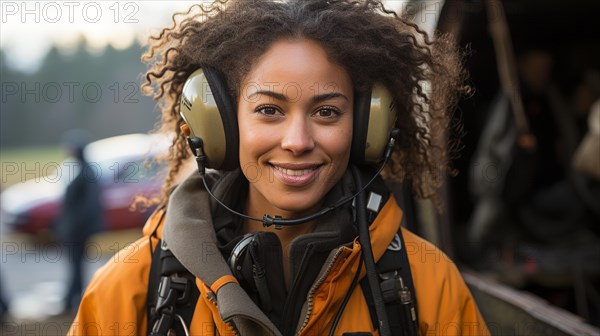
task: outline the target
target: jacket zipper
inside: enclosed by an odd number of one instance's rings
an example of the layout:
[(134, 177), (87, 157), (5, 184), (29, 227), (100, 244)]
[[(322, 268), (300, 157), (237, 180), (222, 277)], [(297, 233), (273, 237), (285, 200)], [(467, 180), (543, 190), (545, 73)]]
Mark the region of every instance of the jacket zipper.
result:
[(307, 325), (311, 315), (313, 309), (314, 301), (314, 297), (315, 293), (318, 288), (324, 281), (329, 274), (331, 270), (337, 259), (341, 253), (344, 247), (340, 247), (333, 256), (326, 269), (323, 273), (313, 285), (310, 289), (307, 298), (307, 309), (306, 313), (305, 318), (301, 327), (298, 331), (297, 335), (300, 335), (304, 329)]
[[(299, 269), (295, 276), (291, 286), (284, 304), (283, 317), (282, 321), (291, 321), (296, 319), (297, 323), (293, 325), (284, 323), (282, 325), (282, 335), (294, 336), (297, 329), (298, 317), (294, 317), (293, 313), (294, 311), (293, 307), (296, 302), (304, 302), (303, 298), (306, 298), (307, 293), (303, 296), (299, 296), (298, 283), (296, 283), (302, 279), (308, 267), (308, 261), (313, 256), (314, 244), (308, 244), (305, 251), (304, 256), (300, 263)], [(293, 271), (291, 268), (290, 271), (294, 275)], [(300, 315), (302, 315), (300, 311)]]

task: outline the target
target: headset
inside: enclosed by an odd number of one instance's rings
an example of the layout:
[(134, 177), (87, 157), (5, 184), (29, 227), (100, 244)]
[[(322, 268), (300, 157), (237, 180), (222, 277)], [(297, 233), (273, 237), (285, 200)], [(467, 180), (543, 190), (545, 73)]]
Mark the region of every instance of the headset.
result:
[(391, 156), (399, 131), (394, 125), (396, 118), (392, 103), (393, 99), (388, 90), (382, 85), (375, 85), (369, 94), (354, 94), (353, 133), (350, 161), (355, 165), (374, 164), (383, 161), (377, 173), (353, 195), (340, 200), (334, 204), (311, 215), (295, 219), (286, 219), (266, 214), (260, 219), (237, 212), (226, 205), (213, 195), (204, 177), (206, 168), (228, 171), (239, 167), (239, 137), (235, 104), (223, 75), (216, 69), (210, 66), (203, 66), (191, 74), (184, 85), (180, 105), (180, 113), (185, 123), (182, 128), (187, 137), (189, 145), (196, 159), (205, 188), (209, 194), (217, 203), (230, 212), (245, 219), (262, 222), (265, 227), (273, 225), (279, 229), (283, 226), (302, 224), (315, 219), (349, 202), (368, 187), (381, 172)]
[[(180, 114), (189, 128), (190, 138), (199, 137), (203, 142), (203, 149), (207, 159), (206, 167), (224, 171), (234, 170), (239, 167), (239, 135), (235, 100), (230, 95), (229, 88), (222, 74), (217, 69), (206, 65), (191, 74), (184, 85), (180, 105)], [(392, 96), (383, 85), (376, 84), (370, 92), (354, 94), (353, 133), (350, 161), (358, 166), (379, 163), (384, 157), (384, 152), (388, 144), (390, 131), (394, 126), (396, 116), (392, 103)]]

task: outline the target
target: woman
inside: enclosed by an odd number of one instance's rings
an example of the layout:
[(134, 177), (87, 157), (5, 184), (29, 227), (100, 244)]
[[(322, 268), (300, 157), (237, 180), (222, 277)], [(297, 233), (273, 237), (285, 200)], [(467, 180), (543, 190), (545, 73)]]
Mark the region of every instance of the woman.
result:
[[(461, 73), (456, 51), (443, 37), (431, 42), (413, 25), (385, 10), (379, 2), (315, 1), (261, 1), (230, 2), (226, 8), (195, 6), (182, 19), (154, 39), (145, 59), (153, 61), (146, 84), (156, 89), (155, 97), (162, 103), (163, 129), (176, 133), (170, 154), (170, 172), (166, 181), (163, 206), (153, 215), (144, 229), (145, 236), (97, 273), (86, 292), (71, 334), (162, 334), (171, 329), (190, 334), (294, 335), (395, 334), (401, 329), (422, 334), (488, 334), (487, 328), (454, 264), (430, 244), (400, 227), (402, 212), (378, 175), (382, 171), (391, 178), (412, 177), (419, 196), (431, 197), (440, 183), (429, 178), (434, 167), (446, 169), (444, 150), (433, 145), (449, 118), (447, 111), (460, 88)], [(200, 169), (178, 185), (175, 181), (189, 154), (190, 146)], [(405, 267), (389, 255), (408, 256)], [(385, 260), (393, 260), (387, 272), (381, 272)]]

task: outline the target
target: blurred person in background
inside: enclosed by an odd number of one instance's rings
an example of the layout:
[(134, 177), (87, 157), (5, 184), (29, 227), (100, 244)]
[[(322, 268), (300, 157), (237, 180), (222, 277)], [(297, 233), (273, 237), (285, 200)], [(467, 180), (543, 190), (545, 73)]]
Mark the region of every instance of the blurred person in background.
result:
[(480, 179), (485, 174), (474, 174), (471, 183), (472, 193), (479, 201), (471, 221), (470, 241), (485, 241), (503, 245), (507, 234), (497, 235), (498, 230), (516, 229), (516, 236), (526, 235), (528, 239), (548, 243), (563, 241), (577, 233), (589, 222), (585, 205), (578, 196), (571, 161), (585, 130), (581, 125), (591, 104), (582, 102), (579, 92), (587, 91), (592, 98), (599, 97), (598, 90), (593, 88), (593, 73), (588, 74), (570, 96), (560, 91), (554, 79), (554, 57), (551, 51), (543, 47), (532, 47), (521, 52), (517, 63), (521, 83), (520, 94), (529, 128), (527, 134), (520, 134), (516, 127), (511, 108), (506, 94), (501, 93), (491, 108), (492, 113), (484, 130), (473, 163), (473, 167), (497, 167), (499, 179)]
[[(597, 72), (590, 69), (578, 72), (568, 84), (558, 81), (556, 74), (556, 56), (548, 46), (530, 45), (518, 54), (517, 65), (520, 82), (519, 92), (528, 126), (527, 130), (517, 130), (514, 114), (506, 93), (502, 91), (492, 106), (490, 116), (484, 129), (472, 162), (473, 169), (494, 167), (498, 175), (488, 179), (484, 174), (473, 174), (470, 187), (477, 201), (471, 220), (469, 235), (470, 241), (483, 242), (474, 247), (470, 260), (476, 268), (494, 271), (503, 281), (545, 297), (553, 304), (568, 308), (589, 319), (592, 315), (585, 302), (592, 297), (586, 294), (597, 291), (600, 272), (600, 255), (598, 247), (600, 243), (600, 202), (598, 196), (597, 168), (600, 157), (593, 133), (595, 129), (593, 113), (587, 118), (592, 103), (600, 97), (600, 88)], [(487, 261), (500, 255), (500, 263)]]
[[(8, 303), (5, 297), (2, 284), (3, 284), (3, 275), (1, 271), (0, 273), (0, 322), (1, 324), (4, 320), (7, 313), (8, 313), (9, 307)], [(4, 233), (3, 231), (4, 227), (0, 225), (0, 238), (2, 237)], [(0, 187), (0, 192), (2, 192), (1, 188)]]
[(64, 134), (62, 141), (63, 145), (70, 157), (75, 160), (74, 169), (69, 171), (69, 183), (63, 199), (61, 212), (54, 225), (56, 237), (63, 246), (63, 257), (68, 258), (70, 276), (64, 302), (64, 313), (71, 313), (76, 311), (80, 301), (83, 288), (83, 266), (86, 243), (91, 236), (101, 231), (103, 224), (103, 207), (101, 201), (101, 189), (99, 183), (99, 172), (85, 159), (84, 150), (90, 139), (90, 135), (84, 130), (75, 129)]
[(2, 323), (3, 322), (5, 317), (8, 312), (9, 307), (7, 302), (5, 299), (2, 287), (2, 278), (0, 275), (0, 323)]

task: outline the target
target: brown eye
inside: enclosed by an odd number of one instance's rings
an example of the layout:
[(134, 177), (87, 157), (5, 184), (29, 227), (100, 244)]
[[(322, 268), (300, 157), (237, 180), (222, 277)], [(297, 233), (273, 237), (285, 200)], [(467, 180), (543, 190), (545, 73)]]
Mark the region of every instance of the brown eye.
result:
[(267, 116), (274, 116), (281, 112), (274, 106), (267, 105), (265, 106), (259, 106), (255, 111), (260, 114)]
[(335, 108), (331, 107), (323, 107), (318, 110), (313, 114), (316, 116), (322, 118), (328, 118), (326, 119), (334, 118), (340, 115), (341, 114), (339, 110)]

